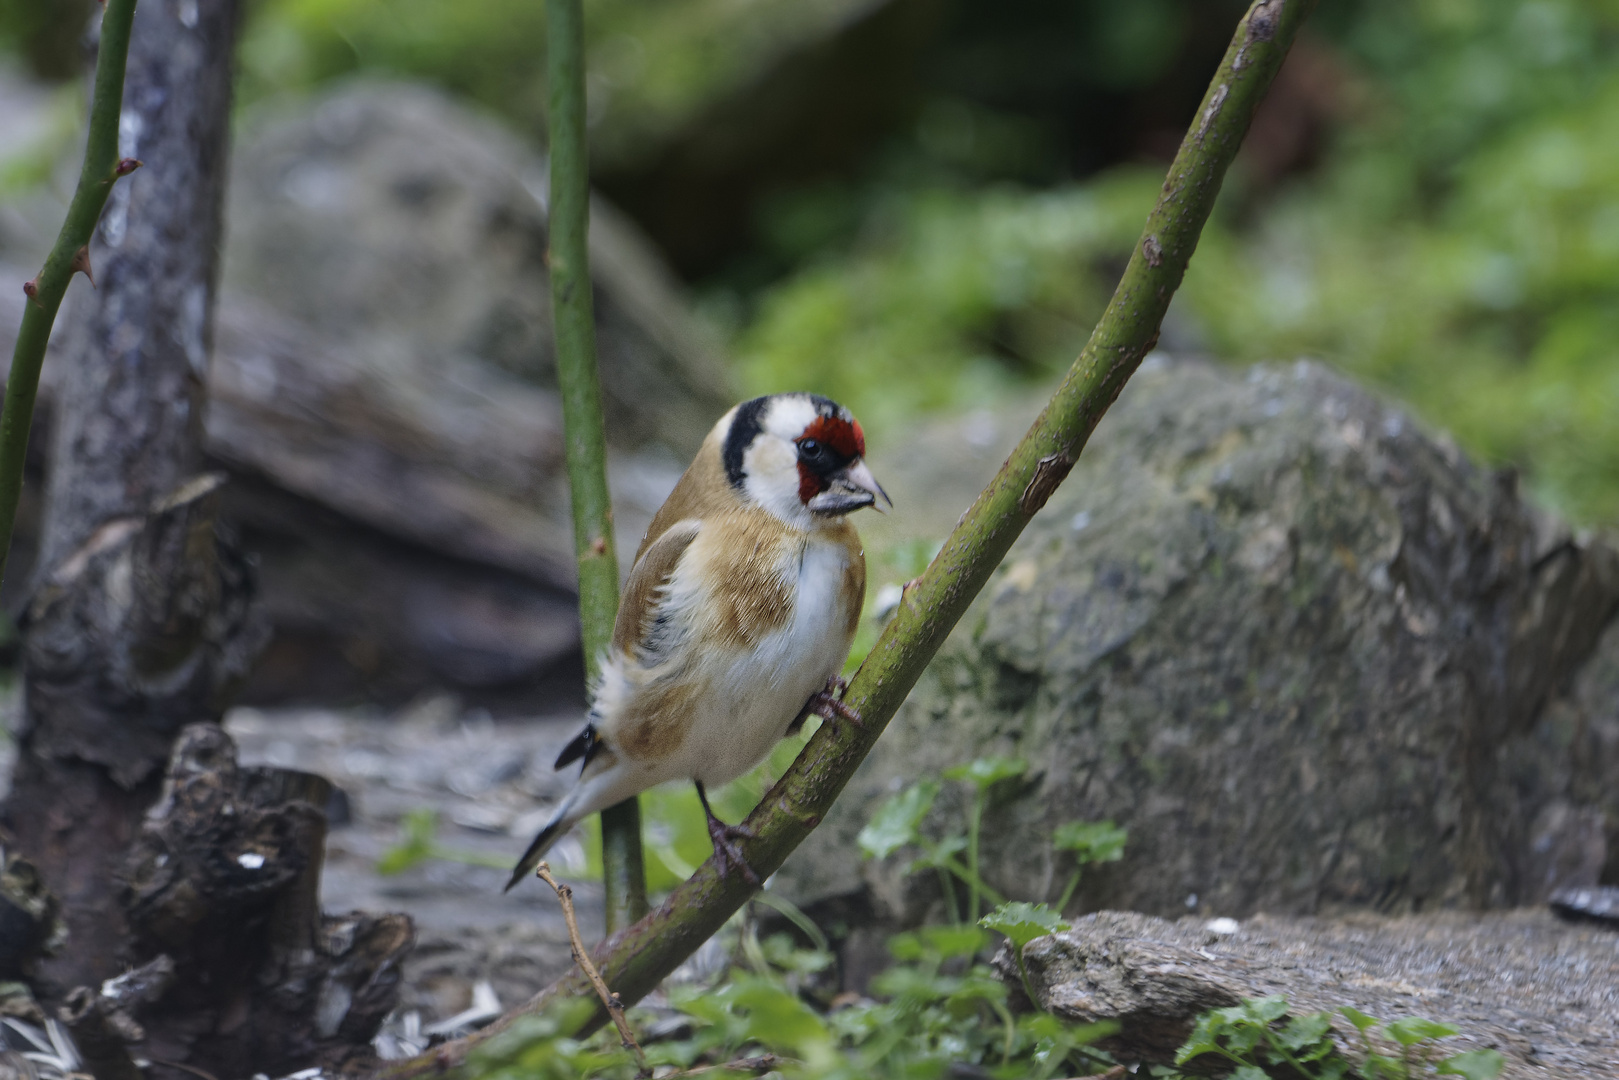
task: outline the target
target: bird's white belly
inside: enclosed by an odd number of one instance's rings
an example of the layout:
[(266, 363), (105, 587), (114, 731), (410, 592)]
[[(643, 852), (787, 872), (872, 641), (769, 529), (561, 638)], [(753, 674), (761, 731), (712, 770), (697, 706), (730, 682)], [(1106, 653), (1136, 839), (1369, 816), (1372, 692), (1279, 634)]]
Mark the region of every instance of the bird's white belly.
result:
[(664, 779), (691, 778), (713, 788), (734, 780), (761, 762), (784, 735), (811, 696), (824, 688), (828, 679), (840, 671), (849, 650), (848, 615), (841, 592), (848, 555), (841, 545), (812, 541), (807, 544), (800, 567), (792, 618), (785, 626), (762, 637), (754, 648), (722, 659), (710, 656), (693, 659), (703, 673), (704, 691), (693, 701), (694, 718), (680, 751), (664, 766), (672, 773)]

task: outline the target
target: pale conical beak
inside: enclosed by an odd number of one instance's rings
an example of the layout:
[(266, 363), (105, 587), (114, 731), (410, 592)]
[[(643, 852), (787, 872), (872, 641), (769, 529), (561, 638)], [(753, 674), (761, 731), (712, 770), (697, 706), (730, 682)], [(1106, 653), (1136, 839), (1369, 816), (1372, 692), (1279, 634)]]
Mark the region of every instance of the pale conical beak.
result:
[(863, 459), (858, 459), (842, 472), (840, 479), (852, 488), (868, 493), (873, 496), (872, 506), (880, 512), (884, 512), (875, 500), (879, 498), (892, 509), (892, 502), (870, 471)]
[(892, 502), (872, 475), (862, 459), (857, 460), (831, 476), (829, 488), (808, 500), (807, 506), (812, 512), (831, 515), (842, 515), (869, 505), (881, 511), (876, 501), (880, 498), (892, 507)]

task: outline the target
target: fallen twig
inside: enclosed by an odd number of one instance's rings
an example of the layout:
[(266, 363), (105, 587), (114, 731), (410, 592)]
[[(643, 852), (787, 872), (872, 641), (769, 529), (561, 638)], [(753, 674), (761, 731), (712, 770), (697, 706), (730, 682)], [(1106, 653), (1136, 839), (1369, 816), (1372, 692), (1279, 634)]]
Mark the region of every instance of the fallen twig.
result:
[(611, 991), (590, 959), (579, 931), (570, 886), (557, 880), (552, 874), (547, 862), (542, 861), (536, 868), (536, 876), (547, 883), (557, 894), (568, 930), (573, 958), (590, 981), (613, 1023), (618, 1029), (623, 1047), (634, 1052), (640, 1077), (651, 1077), (651, 1073), (642, 1050), (632, 1033), (623, 1014), (624, 1007), (617, 994)]

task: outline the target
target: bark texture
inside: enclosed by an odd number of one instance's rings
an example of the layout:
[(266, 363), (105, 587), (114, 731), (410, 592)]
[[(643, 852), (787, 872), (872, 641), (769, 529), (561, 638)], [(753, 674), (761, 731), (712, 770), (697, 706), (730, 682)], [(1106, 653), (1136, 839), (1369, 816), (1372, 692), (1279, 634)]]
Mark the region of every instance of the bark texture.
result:
[(264, 638), (252, 613), (250, 568), (217, 533), (219, 475), (200, 475), (203, 389), (211, 331), (226, 163), (232, 53), (237, 21), (236, 0), (147, 0), (137, 12), (128, 61), (120, 153), (148, 164), (115, 189), (90, 250), (100, 290), (81, 299), (62, 350), (65, 362), (34, 593), (25, 612), (25, 706), (17, 768), (5, 815), (19, 843), (63, 904), (71, 944), (40, 971), (47, 997), (117, 974), (125, 928), (110, 879), (158, 788), (173, 737), (188, 722), (215, 717)]
[(183, 732), (175, 747), (162, 794), (120, 870), (120, 903), (133, 933), (124, 953), (130, 961), (171, 960), (177, 978), (140, 1013), (136, 1056), (199, 1068), (219, 1077), (243, 1077), (259, 1072), (282, 1074), (315, 1064), (336, 1069), (369, 1056), (371, 1039), (398, 997), (399, 963), (415, 942), (408, 915), (321, 914), (318, 895), (331, 784), (319, 776), (288, 770), (238, 767), (235, 743), (215, 724), (195, 724)]

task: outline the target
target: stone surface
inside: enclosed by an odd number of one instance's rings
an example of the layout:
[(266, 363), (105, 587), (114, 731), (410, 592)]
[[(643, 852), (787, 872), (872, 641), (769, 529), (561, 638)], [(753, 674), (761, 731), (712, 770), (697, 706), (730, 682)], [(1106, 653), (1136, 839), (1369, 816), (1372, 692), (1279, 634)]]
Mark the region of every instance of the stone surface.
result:
[[(855, 834), (889, 792), (982, 754), (1017, 754), (1031, 762), (1029, 781), (997, 791), (983, 825), (987, 878), (1014, 899), (1055, 900), (1071, 867), (1044, 839), (1063, 821), (1111, 818), (1131, 831), (1123, 861), (1088, 872), (1073, 907), (1225, 915), (1492, 906), (1544, 899), (1546, 864), (1573, 868), (1552, 885), (1592, 874), (1591, 793), (1556, 780), (1574, 767), (1552, 739), (1539, 751), (1546, 764), (1530, 770), (1520, 746), (1537, 738), (1545, 703), (1590, 652), (1619, 595), (1611, 549), (1576, 539), (1521, 500), (1509, 475), (1485, 472), (1403, 414), (1318, 366), (1259, 367), (1248, 373), (1155, 357), (1131, 383), (1066, 482), (1014, 548), (823, 825), (782, 870), (783, 887), (806, 904), (870, 890), (878, 911), (899, 924), (919, 920), (938, 899), (932, 876), (903, 877), (903, 852), (887, 865), (855, 864)], [(998, 424), (999, 447), (967, 453), (965, 425), (938, 425), (907, 444), (911, 458), (991, 471), (1021, 425)], [(909, 496), (958, 509), (982, 479), (966, 474)], [(947, 783), (927, 828), (964, 821), (962, 785)], [(1531, 859), (1532, 835), (1559, 854)]]
[[(1550, 703), (1534, 729), (1501, 749), (1501, 767), (1511, 774), (1515, 788), (1555, 791), (1557, 797), (1537, 818), (1535, 836), (1537, 884), (1548, 894), (1560, 886), (1577, 887), (1596, 885), (1619, 886), (1619, 749), (1619, 624), (1618, 620), (1605, 630), (1594, 652), (1564, 692)], [(1577, 875), (1565, 872), (1568, 866), (1578, 867)]]
[[(555, 387), (548, 288), (545, 165), (494, 124), (429, 90), (406, 83), (350, 83), (278, 116), (262, 116), (234, 151), (224, 278), (227, 291), (259, 301), (355, 355), (360, 368), (384, 379), (413, 379), (416, 365), (441, 368), (468, 361), (502, 370), (542, 387)], [(717, 414), (731, 404), (715, 348), (687, 313), (653, 250), (607, 204), (592, 205), (591, 251), (602, 379), (612, 441), (621, 448), (656, 442), (683, 452), (694, 448)], [(502, 474), (496, 483), (531, 483)]]
[[(1199, 1012), (1233, 1004), (1241, 998), (1283, 994), (1295, 1015), (1351, 1007), (1386, 1021), (1418, 1016), (1454, 1025), (1459, 1033), (1441, 1043), (1445, 1053), (1494, 1048), (1507, 1058), (1502, 1077), (1588, 1078), (1619, 1075), (1619, 933), (1560, 923), (1545, 911), (1517, 911), (1477, 916), (1446, 914), (1393, 918), (1359, 915), (1341, 920), (1259, 917), (1239, 925), (1187, 917), (1173, 922), (1138, 914), (1106, 911), (1082, 918), (1068, 931), (1034, 940), (1023, 951), (1029, 980), (1040, 1005), (1072, 1021), (1119, 1020), (1122, 1029), (1109, 1046), (1129, 1059), (1168, 1063)], [(1005, 946), (995, 961), (1015, 997), (1026, 1000)], [(1339, 1016), (1333, 1030), (1341, 1046), (1357, 1047), (1353, 1026)]]

